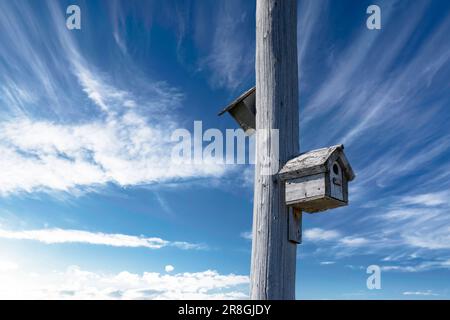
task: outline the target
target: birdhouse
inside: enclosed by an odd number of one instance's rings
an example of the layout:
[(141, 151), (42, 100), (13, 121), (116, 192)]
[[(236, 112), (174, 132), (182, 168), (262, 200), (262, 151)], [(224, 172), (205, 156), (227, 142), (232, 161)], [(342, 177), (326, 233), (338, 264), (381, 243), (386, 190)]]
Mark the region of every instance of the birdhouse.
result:
[(343, 144), (331, 147), (319, 149), (304, 153), (288, 161), (279, 172), (278, 177), (286, 183), (285, 194), (286, 205), (311, 213), (318, 212), (346, 205), (348, 204), (348, 182), (353, 180), (355, 175), (343, 151), (344, 147)]
[(245, 92), (229, 105), (220, 112), (219, 116), (227, 112), (232, 116), (247, 135), (253, 134), (256, 127), (256, 108), (255, 97), (256, 87), (254, 87)]

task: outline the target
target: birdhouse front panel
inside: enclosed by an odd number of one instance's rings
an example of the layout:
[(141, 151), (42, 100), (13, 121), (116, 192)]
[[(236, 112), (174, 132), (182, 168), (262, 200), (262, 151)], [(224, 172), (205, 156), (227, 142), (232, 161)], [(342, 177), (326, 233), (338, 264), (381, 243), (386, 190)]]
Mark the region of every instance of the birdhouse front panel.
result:
[(338, 200), (345, 201), (344, 196), (344, 183), (342, 170), (340, 165), (338, 161), (332, 161), (334, 162), (330, 162), (329, 170), (330, 180), (330, 196)]

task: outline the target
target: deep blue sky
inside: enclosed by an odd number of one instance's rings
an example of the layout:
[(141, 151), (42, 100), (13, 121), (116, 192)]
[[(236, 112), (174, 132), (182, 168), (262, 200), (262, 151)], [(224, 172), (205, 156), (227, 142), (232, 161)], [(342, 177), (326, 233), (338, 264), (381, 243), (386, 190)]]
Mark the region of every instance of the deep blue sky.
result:
[[(0, 1), (0, 196), (0, 297), (105, 298), (246, 298), (250, 263), (253, 184), (252, 165), (173, 165), (170, 161), (172, 132), (179, 127), (193, 131), (194, 121), (202, 121), (204, 130), (214, 127), (224, 132), (237, 126), (229, 116), (217, 117), (217, 112), (239, 94), (254, 85), (255, 23), (255, 1), (161, 1)], [(298, 247), (297, 299), (359, 299), (450, 298), (450, 40), (450, 2), (442, 0), (354, 1), (298, 1), (298, 49), (300, 84), (300, 143), (302, 151), (342, 143), (358, 178), (350, 186), (350, 206), (303, 218), (303, 244)], [(67, 30), (65, 9), (72, 3), (81, 7), (82, 30)], [(382, 267), (382, 289), (368, 291), (366, 268), (373, 263)], [(381, 7), (382, 30), (366, 29), (367, 7), (373, 3)]]

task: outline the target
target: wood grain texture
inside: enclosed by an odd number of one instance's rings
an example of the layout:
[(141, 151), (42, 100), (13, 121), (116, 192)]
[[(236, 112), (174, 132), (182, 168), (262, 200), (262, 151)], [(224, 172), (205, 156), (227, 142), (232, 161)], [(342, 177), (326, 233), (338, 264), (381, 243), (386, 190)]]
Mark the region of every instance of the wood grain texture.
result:
[(341, 197), (337, 198), (332, 193), (334, 188), (332, 181), (331, 170), (323, 173), (303, 177), (294, 179), (286, 180), (286, 191), (285, 189), (286, 204), (291, 207), (299, 208), (306, 212), (311, 213), (321, 212), (327, 210), (347, 205), (347, 200), (345, 197), (348, 186), (345, 177), (342, 181), (342, 188), (340, 193)]
[(330, 196), (334, 198), (339, 200), (344, 201), (344, 194), (343, 190), (345, 186), (344, 185), (343, 174), (340, 163), (338, 161), (334, 161), (329, 163), (330, 187)]
[(301, 244), (302, 240), (302, 212), (299, 208), (289, 207), (289, 241), (290, 241), (296, 244)]
[(264, 136), (257, 134), (256, 139), (255, 190), (254, 196), (253, 233), (250, 294), (251, 299), (295, 299), (296, 244), (289, 241), (288, 212), (285, 202), (285, 184), (279, 180), (276, 174), (270, 175), (264, 174), (268, 166), (275, 173), (290, 159), (299, 154), (298, 70), (297, 59), (297, 0), (257, 0), (256, 19), (256, 129), (279, 129), (279, 158), (275, 157), (271, 145), (275, 136), (271, 130), (263, 130)]
[(342, 145), (333, 146), (314, 150), (303, 153), (288, 161), (279, 172), (279, 178), (285, 180), (299, 177), (312, 175), (327, 171), (330, 161), (334, 161), (339, 158), (343, 165), (349, 178), (354, 177), (354, 173), (343, 152), (344, 146)]
[(326, 197), (326, 174), (324, 173), (303, 177), (286, 181), (286, 189), (285, 193), (286, 195), (285, 199), (287, 204), (303, 201), (308, 201), (309, 198), (318, 197)]
[(317, 213), (347, 205), (347, 203), (333, 198), (328, 196), (317, 196), (308, 198), (303, 201), (298, 201), (287, 204), (291, 207), (298, 208), (304, 212), (314, 214), (312, 213)]

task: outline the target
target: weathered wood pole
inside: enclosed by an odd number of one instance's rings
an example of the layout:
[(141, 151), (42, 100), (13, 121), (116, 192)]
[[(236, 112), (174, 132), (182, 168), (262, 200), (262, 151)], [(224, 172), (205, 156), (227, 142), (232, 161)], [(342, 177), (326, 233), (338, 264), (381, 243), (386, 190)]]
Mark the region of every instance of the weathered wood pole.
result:
[[(288, 209), (285, 204), (285, 185), (277, 180), (276, 172), (291, 158), (299, 154), (298, 70), (297, 57), (297, 0), (257, 0), (256, 15), (256, 119), (256, 156), (253, 217), (253, 234), (250, 295), (252, 299), (295, 299), (296, 244), (288, 240)], [(279, 145), (278, 158), (273, 148), (275, 142)], [(276, 132), (278, 128), (278, 138)]]

